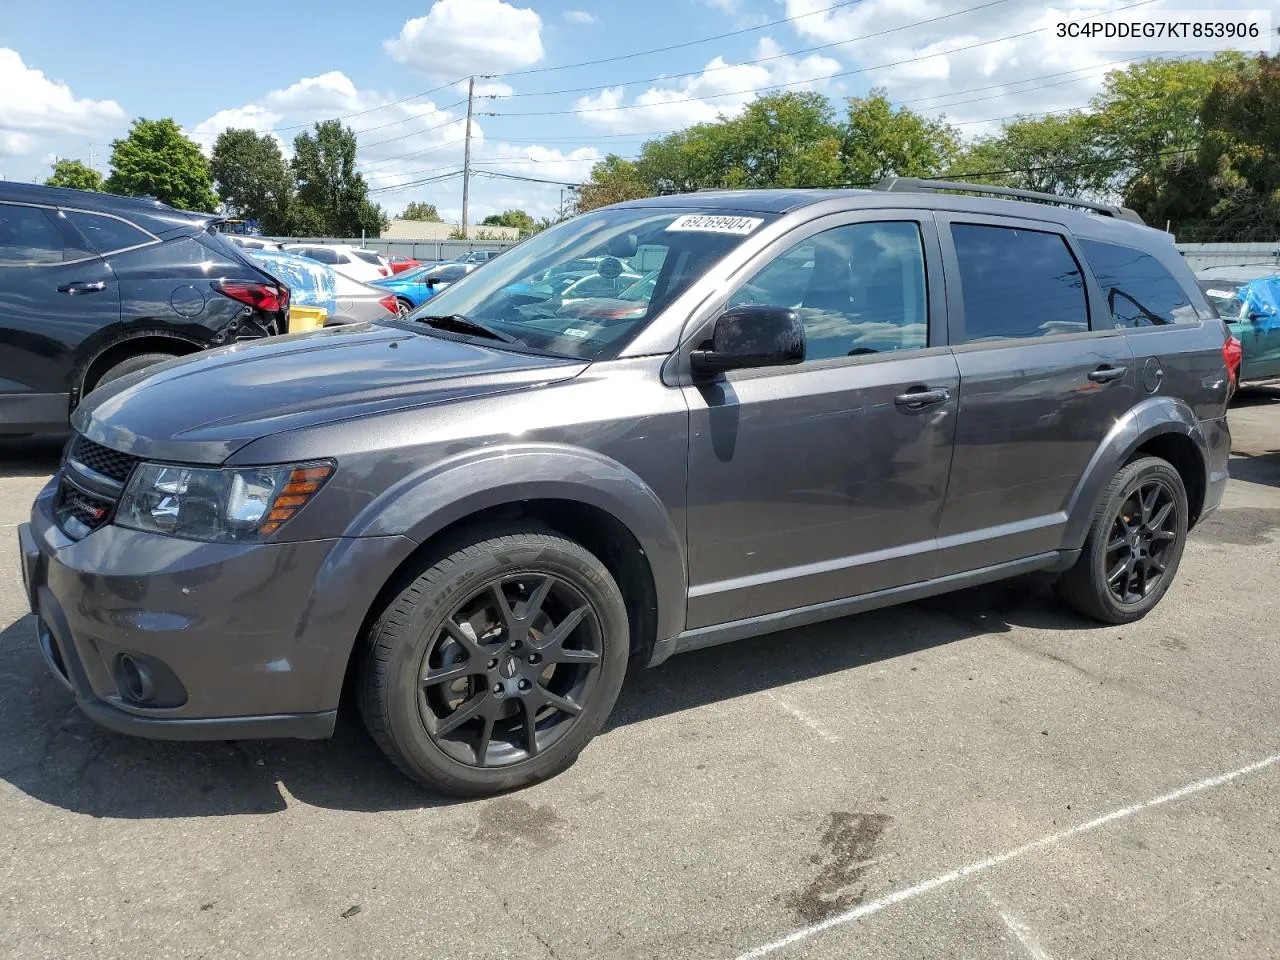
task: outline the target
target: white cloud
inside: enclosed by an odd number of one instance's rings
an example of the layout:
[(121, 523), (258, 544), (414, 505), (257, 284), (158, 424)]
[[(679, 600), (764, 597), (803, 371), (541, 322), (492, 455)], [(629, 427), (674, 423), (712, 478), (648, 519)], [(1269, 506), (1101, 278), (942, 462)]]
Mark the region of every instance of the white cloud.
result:
[[(474, 88), (474, 96), (479, 97), (509, 97), (515, 90), (508, 84), (495, 80), (477, 78)], [(463, 97), (467, 96), (469, 80), (461, 80), (453, 88)]]
[[(929, 115), (945, 114), (968, 138), (996, 131), (999, 125), (995, 118), (1084, 106), (1101, 85), (1107, 64), (1126, 55), (1092, 50), (1087, 43), (1058, 39), (1051, 27), (1066, 16), (1076, 19), (1116, 9), (1131, 0), (1067, 0), (1050, 9), (1032, 0), (1015, 0), (915, 27), (914, 23), (956, 12), (945, 0), (870, 0), (829, 12), (813, 13), (830, 6), (829, 0), (785, 0), (785, 10), (800, 38), (808, 42), (841, 44), (828, 52), (844, 60), (847, 69), (871, 68), (861, 78), (865, 86), (886, 86), (890, 99)], [(1044, 79), (1021, 84), (1016, 81), (1038, 76)], [(1038, 30), (1027, 36), (1012, 36)]]
[(507, 71), (531, 65), (542, 59), (544, 52), (541, 40), (542, 19), (531, 9), (517, 7), (502, 0), (436, 0), (426, 16), (413, 18), (405, 22), (398, 37), (385, 41), (384, 46), (391, 57), (431, 76), (447, 77)]
[(71, 137), (103, 137), (123, 130), (127, 120), (126, 112), (113, 100), (77, 99), (67, 84), (49, 78), (40, 70), (26, 65), (16, 50), (0, 47), (0, 140), (0, 155), (15, 156), (29, 154), (51, 139)]
[(567, 10), (563, 12), (563, 17), (570, 22), (578, 24), (597, 24), (600, 22), (599, 17), (589, 12), (580, 10)]
[(736, 114), (759, 93), (781, 84), (789, 91), (830, 88), (828, 77), (841, 69), (840, 63), (832, 58), (816, 54), (800, 58), (783, 55), (778, 43), (765, 36), (759, 41), (751, 59), (772, 58), (766, 63), (729, 64), (719, 55), (709, 62), (701, 73), (681, 80), (674, 86), (653, 86), (628, 102), (624, 86), (608, 88), (593, 96), (582, 96), (574, 105), (586, 123), (616, 131), (648, 131), (680, 128), (696, 123), (712, 121), (722, 114), (729, 116)]

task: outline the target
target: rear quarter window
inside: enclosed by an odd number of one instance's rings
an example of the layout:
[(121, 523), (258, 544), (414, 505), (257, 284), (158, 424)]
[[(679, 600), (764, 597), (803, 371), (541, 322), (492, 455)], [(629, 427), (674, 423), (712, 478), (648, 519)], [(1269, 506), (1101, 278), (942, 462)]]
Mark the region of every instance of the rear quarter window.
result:
[(88, 241), (94, 251), (102, 255), (142, 245), (154, 241), (154, 237), (130, 223), (116, 217), (77, 211), (66, 211), (66, 215), (71, 222)]
[(1094, 240), (1080, 239), (1081, 249), (1106, 298), (1115, 327), (1128, 328), (1199, 323), (1199, 314), (1180, 284), (1156, 258), (1133, 247)]

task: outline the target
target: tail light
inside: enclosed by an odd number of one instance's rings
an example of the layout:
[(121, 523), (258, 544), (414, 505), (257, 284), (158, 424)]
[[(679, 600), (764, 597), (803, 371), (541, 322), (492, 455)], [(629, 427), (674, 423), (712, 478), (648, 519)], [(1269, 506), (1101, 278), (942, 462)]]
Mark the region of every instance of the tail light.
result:
[(288, 288), (275, 283), (219, 279), (212, 282), (213, 289), (224, 296), (265, 312), (287, 312), (289, 307), (290, 293)]
[(394, 295), (389, 295), (380, 299), (378, 302), (391, 313), (398, 315), (399, 311), (399, 303), (397, 299)]
[(1230, 334), (1222, 345), (1222, 354), (1228, 373), (1229, 388), (1233, 391), (1238, 387), (1240, 370), (1243, 354), (1241, 341)]

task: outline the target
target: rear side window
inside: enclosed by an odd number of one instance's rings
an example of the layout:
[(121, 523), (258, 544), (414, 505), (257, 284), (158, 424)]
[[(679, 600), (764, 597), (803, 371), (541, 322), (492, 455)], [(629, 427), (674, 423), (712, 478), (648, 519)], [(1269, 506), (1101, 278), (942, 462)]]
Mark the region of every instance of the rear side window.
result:
[(380, 266), (380, 262), (377, 254), (372, 252), (362, 251), (352, 251), (353, 255), (362, 261), (376, 266)]
[(1129, 328), (1199, 322), (1199, 317), (1179, 283), (1157, 259), (1144, 252), (1127, 246), (1085, 239), (1079, 241), (1085, 257), (1106, 297), (1116, 327)]
[(47, 212), (40, 208), (0, 204), (0, 263), (27, 265), (61, 263), (64, 258), (64, 242), (60, 231)]
[(340, 262), (338, 253), (336, 251), (322, 247), (318, 248), (309, 248), (303, 251), (304, 255), (321, 263), (336, 264)]
[(155, 238), (140, 229), (125, 221), (109, 216), (73, 211), (66, 211), (66, 216), (79, 230), (89, 242), (93, 250), (102, 255), (151, 242)]
[(953, 224), (951, 230), (959, 266), (964, 312), (965, 342), (1012, 338), (1029, 338), (1088, 331), (1088, 311), (1082, 273), (1064, 238), (1058, 234), (1008, 227)]

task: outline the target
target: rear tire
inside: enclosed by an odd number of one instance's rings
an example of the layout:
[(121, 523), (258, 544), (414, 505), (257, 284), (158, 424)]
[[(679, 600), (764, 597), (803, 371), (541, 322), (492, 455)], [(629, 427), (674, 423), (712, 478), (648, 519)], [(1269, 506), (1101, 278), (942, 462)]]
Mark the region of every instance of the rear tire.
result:
[(1125, 624), (1142, 618), (1159, 603), (1176, 574), (1186, 542), (1189, 512), (1184, 484), (1175, 467), (1158, 457), (1144, 457), (1128, 464), (1115, 475), (1102, 499), (1078, 560), (1055, 584), (1059, 596), (1085, 616), (1110, 624)]
[(86, 396), (91, 391), (112, 381), (158, 363), (173, 359), (176, 355), (164, 353), (143, 353), (125, 359), (110, 367), (91, 385), (87, 385), (83, 392)]
[(386, 604), (369, 631), (357, 683), (358, 704), (372, 738), (402, 772), (432, 789), (457, 796), (478, 796), (517, 788), (554, 776), (570, 766), (603, 725), (621, 688), (629, 653), (628, 614), (619, 588), (600, 560), (574, 541), (531, 527), (485, 535), (426, 568)]
[(408, 316), (415, 308), (412, 302), (406, 298), (401, 297), (397, 297), (398, 316), (402, 318)]

